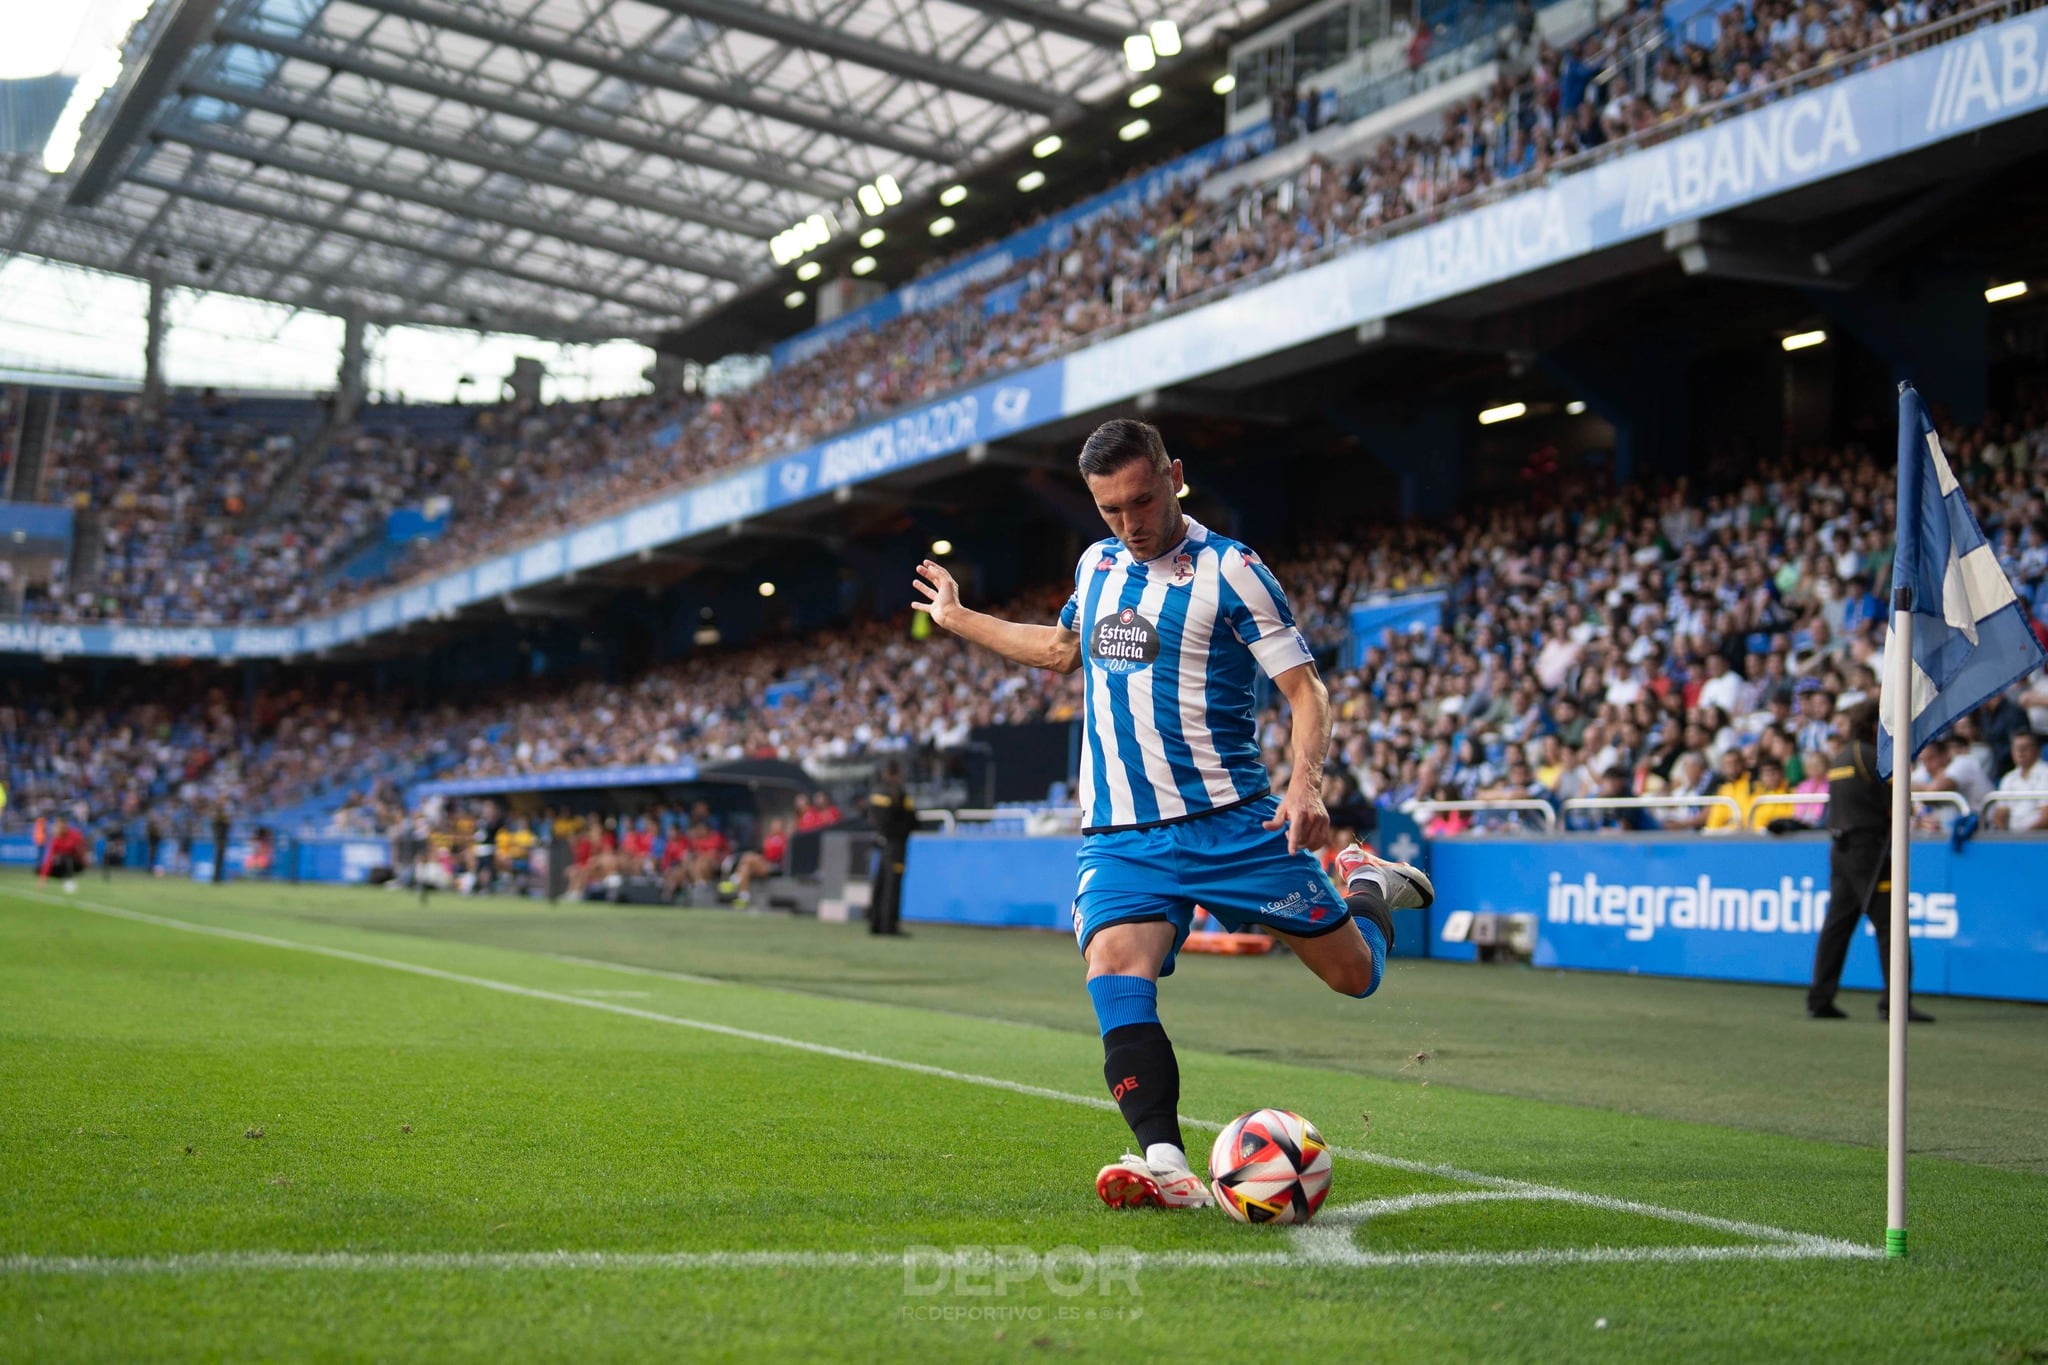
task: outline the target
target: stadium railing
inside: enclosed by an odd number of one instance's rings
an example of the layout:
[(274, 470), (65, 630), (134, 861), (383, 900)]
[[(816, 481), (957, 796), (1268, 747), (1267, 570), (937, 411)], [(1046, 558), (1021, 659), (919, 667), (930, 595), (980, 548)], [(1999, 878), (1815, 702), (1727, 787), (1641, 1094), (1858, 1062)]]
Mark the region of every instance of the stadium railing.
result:
[(1548, 801), (1531, 798), (1526, 799), (1421, 800), (1405, 803), (1400, 809), (1423, 824), (1436, 813), (1479, 813), (1484, 812), (1537, 814), (1546, 834), (1557, 832), (1558, 818), (1557, 812)]
[[(1676, 809), (1699, 810), (1718, 808), (1729, 812), (1735, 823), (1728, 832), (1741, 828), (1744, 813), (1740, 802), (1726, 795), (1646, 795), (1622, 797), (1592, 797), (1570, 798), (1561, 803), (1561, 808), (1567, 820), (1572, 813), (1608, 810), (1659, 810)], [(1681, 834), (1687, 831), (1668, 831)]]
[[(1826, 793), (1809, 792), (1760, 795), (1754, 798), (1744, 823), (1746, 829), (1755, 829), (1757, 812), (1766, 807), (1786, 805), (1802, 808), (1811, 807), (1824, 808), (1830, 799)], [(1966, 799), (1957, 793), (1941, 791), (1913, 792), (1911, 798), (1915, 807), (1942, 807), (1954, 809), (1960, 814), (1969, 814), (1970, 806)]]
[[(1990, 793), (1985, 799), (1979, 811), (1986, 818), (1987, 824), (1991, 812), (1996, 806), (2029, 803), (2037, 804), (2048, 802), (2048, 793), (2018, 792), (1999, 792)], [(2041, 833), (2044, 831), (2018, 831), (2022, 833)], [(1936, 793), (1940, 795), (1954, 795), (1950, 793)]]

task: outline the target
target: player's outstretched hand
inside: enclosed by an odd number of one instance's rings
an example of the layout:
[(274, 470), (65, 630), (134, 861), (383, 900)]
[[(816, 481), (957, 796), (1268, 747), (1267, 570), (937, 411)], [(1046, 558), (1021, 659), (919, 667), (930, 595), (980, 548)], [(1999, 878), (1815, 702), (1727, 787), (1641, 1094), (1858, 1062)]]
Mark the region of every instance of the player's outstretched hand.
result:
[(1327, 843), (1330, 830), (1330, 818), (1323, 802), (1318, 795), (1299, 793), (1291, 789), (1284, 796), (1274, 815), (1262, 825), (1267, 830), (1287, 829), (1289, 853), (1320, 849)]
[(925, 612), (942, 628), (948, 626), (950, 615), (961, 607), (958, 583), (946, 567), (928, 559), (921, 562), (917, 570), (919, 577), (913, 580), (913, 586), (926, 600), (911, 603), (914, 610)]

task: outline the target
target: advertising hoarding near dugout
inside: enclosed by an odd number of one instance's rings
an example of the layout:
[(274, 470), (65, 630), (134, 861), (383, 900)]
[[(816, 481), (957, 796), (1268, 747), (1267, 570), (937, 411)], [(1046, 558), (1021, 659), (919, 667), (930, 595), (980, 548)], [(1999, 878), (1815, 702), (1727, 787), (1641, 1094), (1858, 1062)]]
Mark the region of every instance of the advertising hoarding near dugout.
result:
[[(266, 628), (139, 628), (0, 623), (0, 652), (61, 656), (236, 658), (304, 655), (340, 645), (694, 535), (1068, 417), (1089, 412), (1388, 317), (1812, 184), (2048, 107), (2048, 10), (2037, 10), (1528, 190), (1095, 343), (1054, 360), (985, 382), (565, 533), (311, 622)], [(1065, 231), (1139, 192), (1126, 186), (1070, 211)], [(936, 291), (950, 271), (909, 288)]]

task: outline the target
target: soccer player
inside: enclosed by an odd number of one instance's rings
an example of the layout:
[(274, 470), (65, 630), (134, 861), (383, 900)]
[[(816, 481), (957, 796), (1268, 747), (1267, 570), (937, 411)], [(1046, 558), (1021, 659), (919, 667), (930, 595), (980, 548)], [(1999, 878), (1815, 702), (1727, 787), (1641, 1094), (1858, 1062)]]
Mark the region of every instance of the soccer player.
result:
[(654, 855), (655, 835), (653, 824), (649, 817), (643, 815), (634, 820), (622, 835), (620, 843), (620, 871), (625, 875), (638, 876), (651, 874), (655, 869)]
[[(1342, 893), (1314, 855), (1327, 839), (1329, 820), (1320, 792), (1331, 723), (1327, 693), (1276, 579), (1250, 549), (1185, 517), (1176, 494), (1183, 486), (1181, 461), (1169, 458), (1158, 430), (1140, 421), (1114, 420), (1099, 427), (1082, 447), (1079, 470), (1112, 536), (1092, 545), (1077, 564), (1074, 589), (1055, 626), (1011, 622), (965, 608), (952, 574), (930, 559), (919, 565), (915, 606), (940, 627), (1019, 663), (1083, 676), (1085, 749), (1079, 781), (1084, 833), (1073, 918), (1105, 1049), (1104, 1076), (1139, 1149), (1098, 1173), (1096, 1193), (1111, 1206), (1203, 1207), (1213, 1200), (1188, 1163), (1177, 1118), (1180, 1074), (1157, 1010), (1157, 980), (1171, 972), (1198, 903), (1230, 930), (1263, 925), (1333, 990), (1362, 999), (1378, 988), (1394, 936), (1390, 909), (1428, 906), (1434, 889), (1421, 871), (1350, 847), (1336, 861), (1349, 893)], [(1254, 728), (1255, 669), (1269, 676), (1292, 708), (1292, 775), (1284, 796), (1273, 797)]]
[(78, 879), (85, 868), (89, 852), (83, 833), (60, 816), (54, 820), (39, 866), (40, 877), (45, 880), (60, 880), (66, 893), (75, 893)]
[(751, 904), (751, 887), (756, 880), (776, 875), (787, 855), (788, 837), (782, 819), (771, 819), (759, 850), (749, 849), (740, 853), (734, 865), (733, 877), (719, 884), (720, 893), (733, 895), (735, 905), (746, 907)]

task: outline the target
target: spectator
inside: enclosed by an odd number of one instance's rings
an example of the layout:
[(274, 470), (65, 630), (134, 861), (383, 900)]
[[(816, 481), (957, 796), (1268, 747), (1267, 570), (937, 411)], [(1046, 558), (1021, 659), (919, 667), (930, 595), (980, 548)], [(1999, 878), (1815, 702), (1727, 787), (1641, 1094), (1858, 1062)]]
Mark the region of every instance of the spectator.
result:
[(1697, 705), (1702, 708), (1716, 708), (1728, 714), (1737, 714), (1741, 702), (1742, 679), (1731, 670), (1727, 658), (1719, 653), (1710, 654), (1706, 662), (1706, 680), (1699, 689)]
[(1835, 742), (1834, 702), (1818, 678), (1802, 677), (1795, 686), (1798, 705), (1796, 741), (1802, 754), (1826, 754)]
[(1996, 693), (1975, 711), (1974, 715), (1977, 732), (1990, 750), (1991, 762), (1989, 773), (1992, 778), (2001, 781), (2018, 762), (2013, 749), (2013, 739), (2022, 730), (2029, 728), (2028, 715), (2004, 692)]
[[(2040, 739), (2030, 730), (2013, 730), (2011, 738), (2013, 765), (1997, 783), (2000, 794), (2041, 795), (2048, 798), (2048, 764), (2042, 761)], [(1995, 827), (2019, 831), (2048, 831), (2048, 799), (2040, 800), (2019, 800), (1992, 806), (1992, 822)]]
[[(1960, 795), (1967, 803), (1969, 813), (1981, 812), (1985, 799), (1994, 790), (1991, 781), (1967, 746), (1953, 735), (1945, 735), (1932, 740), (1923, 750), (1911, 777), (1911, 785), (1914, 791), (1944, 791)], [(1954, 819), (1952, 809), (1941, 823), (1945, 826)]]
[(1721, 755), (1719, 779), (1714, 785), (1711, 794), (1734, 802), (1734, 809), (1720, 803), (1710, 808), (1703, 828), (1708, 832), (1737, 832), (1744, 828), (1754, 787), (1748, 758), (1739, 746), (1729, 746)]
[(1783, 764), (1777, 760), (1766, 758), (1758, 762), (1755, 780), (1745, 812), (1745, 829), (1768, 830), (1781, 821), (1789, 825), (1802, 824), (1801, 809), (1796, 803), (1769, 800), (1770, 797), (1788, 795), (1791, 789), (1787, 783)]

